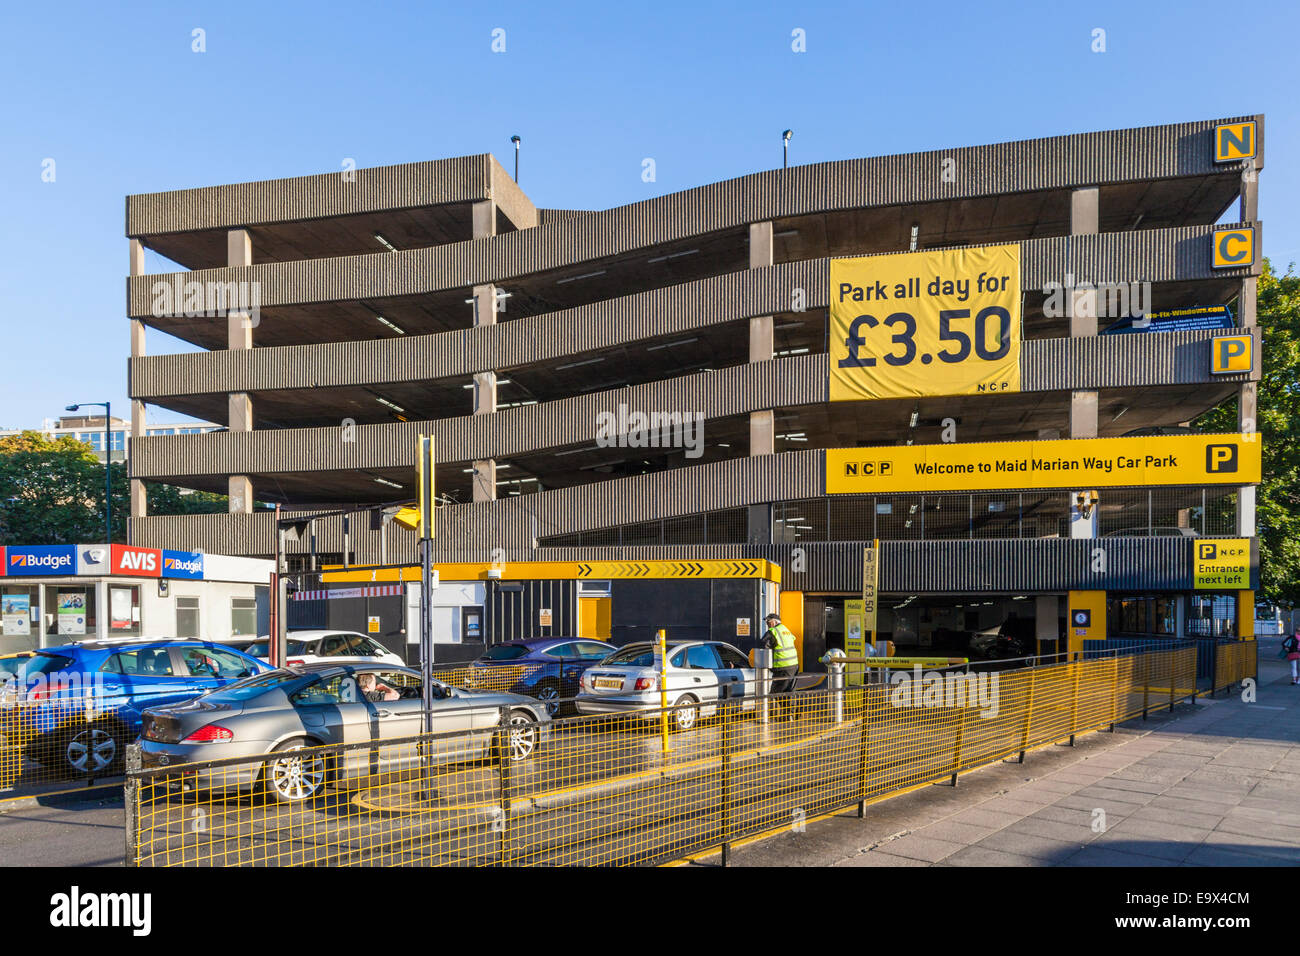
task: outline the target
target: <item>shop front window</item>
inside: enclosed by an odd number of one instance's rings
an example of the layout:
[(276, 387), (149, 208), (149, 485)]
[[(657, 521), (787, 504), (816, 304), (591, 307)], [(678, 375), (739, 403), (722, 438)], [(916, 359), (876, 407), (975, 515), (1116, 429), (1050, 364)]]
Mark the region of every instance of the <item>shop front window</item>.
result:
[(123, 586), (109, 584), (108, 589), (108, 617), (110, 634), (120, 636), (131, 636), (140, 634), (139, 588), (135, 586)]
[(77, 640), (97, 632), (95, 588), (72, 585), (47, 585), (45, 589), (45, 608), (47, 633), (71, 640)]

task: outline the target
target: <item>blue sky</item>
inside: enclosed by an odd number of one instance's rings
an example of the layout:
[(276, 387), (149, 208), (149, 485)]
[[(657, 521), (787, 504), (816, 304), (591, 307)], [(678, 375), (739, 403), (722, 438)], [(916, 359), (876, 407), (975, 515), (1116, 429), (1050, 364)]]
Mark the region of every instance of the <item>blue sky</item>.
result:
[[(364, 167), (491, 151), (510, 168), (512, 133), (523, 137), (520, 183), (540, 207), (604, 208), (780, 165), (780, 131), (792, 127), (791, 164), (1262, 112), (1268, 117), (1260, 202), (1265, 254), (1281, 265), (1300, 259), (1295, 40), (1300, 16), (1294, 3), (932, 3), (425, 3), (128, 3), (6, 4), (0, 16), (0, 82), (5, 102), (0, 169), (4, 214), (0, 238), (0, 298), (7, 372), (0, 390), (0, 425), (35, 426), (73, 401), (108, 400), (127, 413), (124, 196), (133, 193), (337, 171), (348, 156)], [(147, 347), (155, 353), (187, 350), (181, 342), (152, 332)], [(191, 52), (192, 29), (206, 30), (206, 53)], [(1106, 30), (1106, 53), (1091, 52), (1093, 28)], [(644, 157), (656, 159), (657, 181), (641, 181)], [(506, 53), (492, 53), (492, 30), (505, 29)], [(807, 53), (790, 50), (794, 29), (805, 30)], [(40, 178), (47, 157), (56, 162), (53, 184)], [(176, 420), (172, 413), (150, 407), (149, 421)], [(166, 261), (150, 253), (148, 271), (166, 271)]]

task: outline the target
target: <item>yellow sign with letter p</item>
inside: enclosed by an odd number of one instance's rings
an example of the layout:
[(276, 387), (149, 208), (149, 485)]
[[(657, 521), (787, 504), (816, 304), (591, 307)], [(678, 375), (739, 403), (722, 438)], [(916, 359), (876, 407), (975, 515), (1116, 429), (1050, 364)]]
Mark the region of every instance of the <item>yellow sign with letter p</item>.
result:
[(830, 401), (864, 400), (937, 395), (997, 394), (1020, 391), (1021, 294), (1019, 245), (1002, 245), (831, 260), (829, 273), (831, 337), (829, 356)]

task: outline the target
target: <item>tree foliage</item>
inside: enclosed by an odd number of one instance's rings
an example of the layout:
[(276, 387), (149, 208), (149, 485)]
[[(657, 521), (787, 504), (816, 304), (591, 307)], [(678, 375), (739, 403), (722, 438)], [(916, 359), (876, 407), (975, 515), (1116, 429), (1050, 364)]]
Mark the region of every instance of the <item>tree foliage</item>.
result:
[[(1300, 604), (1300, 279), (1292, 264), (1284, 275), (1278, 273), (1267, 259), (1258, 283), (1257, 306), (1258, 323), (1262, 336), (1264, 363), (1257, 393), (1257, 427), (1262, 441), (1263, 480), (1257, 492), (1257, 533), (1260, 541), (1261, 597), (1290, 604)], [(1235, 397), (1200, 417), (1195, 424), (1207, 431), (1236, 432), (1238, 404)]]
[[(105, 533), (104, 505), (105, 489), (104, 466), (89, 445), (66, 436), (51, 439), (37, 431), (25, 431), (16, 436), (0, 437), (0, 545), (66, 544), (103, 541)], [(203, 492), (185, 492), (172, 485), (146, 482), (150, 515), (217, 513), (228, 511), (227, 497)], [(111, 465), (112, 541), (126, 541), (126, 524), (129, 513), (129, 480), (125, 464), (118, 462)]]

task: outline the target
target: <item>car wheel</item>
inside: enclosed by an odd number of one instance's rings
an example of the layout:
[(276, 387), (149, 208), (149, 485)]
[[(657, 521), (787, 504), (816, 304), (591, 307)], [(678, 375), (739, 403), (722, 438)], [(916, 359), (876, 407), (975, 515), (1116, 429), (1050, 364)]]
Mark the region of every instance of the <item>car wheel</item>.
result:
[(507, 729), (498, 734), (498, 748), (512, 760), (520, 761), (530, 758), (537, 747), (537, 729), (534, 716), (523, 710), (514, 710), (509, 713)]
[(559, 686), (555, 682), (548, 680), (540, 683), (534, 696), (546, 706), (547, 711), (550, 716), (555, 716), (559, 708), (558, 702), (560, 695)]
[(292, 752), (304, 749), (305, 742), (298, 740), (283, 743), (276, 747), (272, 754), (277, 754), (264, 766), (263, 775), (265, 790), (277, 803), (288, 804), (301, 803), (319, 795), (323, 790), (327, 776), (326, 757), (321, 753), (296, 754)]
[(672, 713), (672, 719), (675, 731), (685, 731), (691, 729), (697, 721), (699, 713), (698, 702), (693, 696), (686, 694), (677, 700)]
[(110, 726), (91, 726), (75, 734), (64, 748), (64, 757), (69, 770), (78, 775), (85, 775), (89, 773), (102, 774), (107, 772), (121, 761), (123, 748), (121, 736)]

